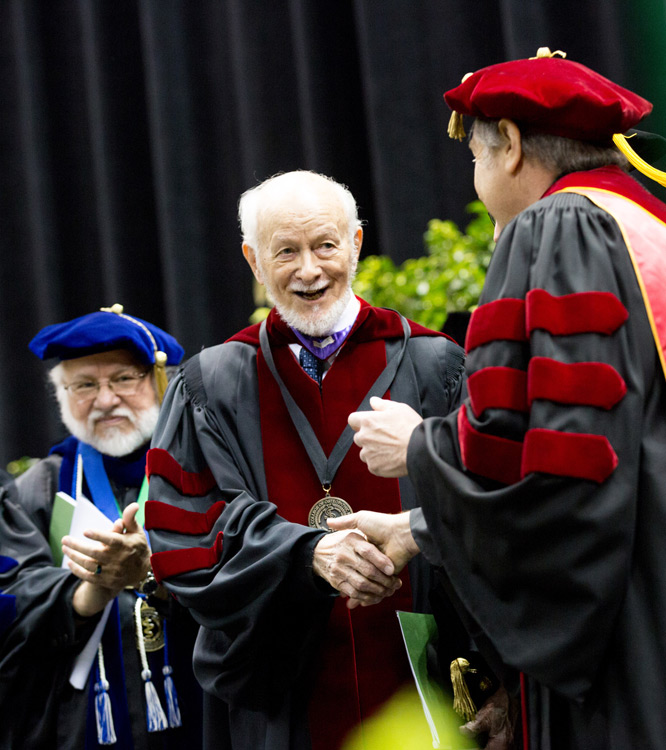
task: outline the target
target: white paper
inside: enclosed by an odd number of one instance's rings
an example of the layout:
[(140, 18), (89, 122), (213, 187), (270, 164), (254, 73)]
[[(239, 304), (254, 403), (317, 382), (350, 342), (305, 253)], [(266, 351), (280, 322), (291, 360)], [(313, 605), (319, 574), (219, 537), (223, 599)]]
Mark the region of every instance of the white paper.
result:
[[(90, 501), (85, 496), (81, 495), (77, 503), (64, 493), (60, 493), (75, 504), (69, 535), (75, 539), (90, 541), (84, 536), (83, 532), (87, 530), (108, 530), (112, 528), (113, 522), (105, 515)], [(62, 562), (62, 567), (68, 567), (66, 562), (70, 559), (65, 555)]]
[[(70, 684), (77, 689), (82, 690), (86, 686), (88, 678), (113, 602), (107, 604), (97, 625), (85, 646), (76, 658), (69, 680)], [(90, 542), (82, 533), (86, 530), (108, 530), (113, 527), (113, 522), (106, 516), (90, 501), (85, 496), (81, 495), (75, 505), (69, 536), (75, 539), (85, 539)], [(62, 562), (62, 567), (67, 567), (67, 562), (69, 558), (65, 555)]]
[(71, 685), (78, 690), (82, 690), (86, 687), (91, 667), (96, 656), (97, 650), (103, 634), (113, 602), (113, 600), (106, 605), (106, 606), (96, 627), (85, 646), (76, 658), (69, 680)]

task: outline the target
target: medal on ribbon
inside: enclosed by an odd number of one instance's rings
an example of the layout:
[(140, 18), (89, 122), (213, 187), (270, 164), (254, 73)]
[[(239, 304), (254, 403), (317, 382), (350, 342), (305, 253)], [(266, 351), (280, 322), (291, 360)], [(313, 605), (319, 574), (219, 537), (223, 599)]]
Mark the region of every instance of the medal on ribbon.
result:
[(334, 518), (349, 514), (353, 512), (352, 507), (342, 498), (330, 495), (330, 485), (322, 487), (325, 492), (325, 496), (312, 506), (309, 512), (308, 521), (308, 526), (326, 531), (331, 531), (327, 524), (328, 518)]
[[(343, 516), (353, 512), (353, 508), (343, 499), (330, 494), (333, 478), (353, 442), (354, 432), (348, 424), (342, 432), (329, 456), (326, 455), (311, 425), (287, 388), (277, 370), (272, 354), (264, 319), (259, 330), (260, 348), (269, 369), (278, 385), (292, 422), (297, 431), (326, 495), (315, 503), (309, 511), (308, 525), (331, 533), (326, 522), (328, 518)], [(400, 348), (391, 358), (358, 407), (357, 411), (370, 410), (369, 402), (371, 397), (383, 395), (390, 388), (404, 355), (410, 335), (410, 329), (407, 320), (400, 314), (403, 331), (403, 340)]]
[[(158, 611), (142, 599), (139, 611), (139, 617), (136, 624), (138, 629), (139, 623), (142, 631), (144, 648), (146, 652), (152, 652), (160, 650), (164, 647), (164, 635), (162, 619)], [(140, 641), (138, 632), (136, 633), (137, 643), (137, 649), (140, 649)]]

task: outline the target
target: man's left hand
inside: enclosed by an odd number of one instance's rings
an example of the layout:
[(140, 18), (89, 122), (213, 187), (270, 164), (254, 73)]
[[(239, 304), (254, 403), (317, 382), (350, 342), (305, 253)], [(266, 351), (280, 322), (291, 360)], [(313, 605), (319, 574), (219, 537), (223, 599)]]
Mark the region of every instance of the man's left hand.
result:
[(118, 593), (127, 586), (135, 586), (143, 579), (150, 568), (150, 551), (144, 531), (138, 524), (135, 517), (139, 507), (137, 503), (131, 503), (123, 512), (122, 519), (117, 520), (110, 531), (86, 530), (84, 534), (88, 541), (65, 536), (62, 541), (63, 553), (69, 557), (69, 569), (81, 580)]
[(359, 605), (364, 606), (375, 604), (394, 593), (401, 585), (400, 579), (393, 575), (394, 567), (392, 561), (372, 544), (361, 534), (354, 531), (339, 531), (324, 535), (314, 548), (313, 569), (316, 574), (323, 578), (334, 588), (349, 598), (348, 607), (352, 609)]
[(399, 477), (407, 475), (407, 447), (414, 428), (423, 421), (421, 416), (413, 409), (406, 404), (373, 397), (369, 400), (373, 411), (353, 412), (348, 419), (349, 424), (356, 433), (353, 440), (361, 448), (360, 457), (368, 466), (369, 471), (373, 474), (385, 477)]

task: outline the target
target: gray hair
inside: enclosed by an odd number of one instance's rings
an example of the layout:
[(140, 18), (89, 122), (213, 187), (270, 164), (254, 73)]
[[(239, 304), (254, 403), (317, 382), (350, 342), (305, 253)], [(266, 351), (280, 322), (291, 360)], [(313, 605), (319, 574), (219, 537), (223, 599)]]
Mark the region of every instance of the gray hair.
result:
[[(559, 175), (588, 170), (606, 166), (615, 165), (628, 170), (629, 164), (625, 156), (611, 144), (597, 144), (543, 133), (521, 132), (522, 149), (526, 160), (537, 162)], [(480, 142), (491, 151), (495, 151), (502, 145), (503, 137), (498, 128), (498, 120), (488, 120), (478, 117), (474, 122), (472, 132)]]
[(355, 199), (347, 187), (324, 175), (306, 170), (298, 170), (290, 172), (277, 174), (243, 193), (239, 201), (238, 215), (243, 242), (258, 251), (260, 215), (272, 206), (278, 196), (282, 196), (287, 192), (301, 190), (309, 183), (318, 183), (328, 185), (338, 197), (344, 208), (347, 220), (350, 244), (354, 246), (354, 236), (362, 224), (358, 217), (358, 211)]

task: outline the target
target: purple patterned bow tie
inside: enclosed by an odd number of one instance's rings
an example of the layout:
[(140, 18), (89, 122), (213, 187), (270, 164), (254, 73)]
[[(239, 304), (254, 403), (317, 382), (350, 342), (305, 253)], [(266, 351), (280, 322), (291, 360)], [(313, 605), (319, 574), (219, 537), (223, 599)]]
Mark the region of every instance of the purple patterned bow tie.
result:
[(294, 328), (291, 329), (303, 346), (319, 359), (324, 360), (331, 356), (344, 342), (353, 327), (353, 323), (346, 328), (323, 337), (314, 337), (308, 336)]

